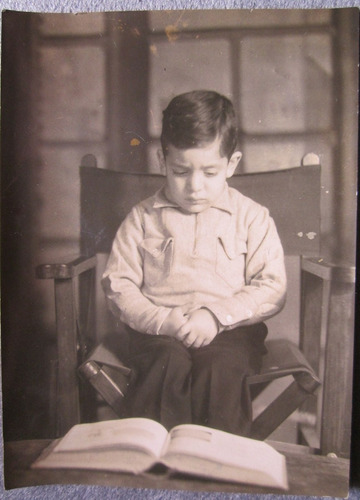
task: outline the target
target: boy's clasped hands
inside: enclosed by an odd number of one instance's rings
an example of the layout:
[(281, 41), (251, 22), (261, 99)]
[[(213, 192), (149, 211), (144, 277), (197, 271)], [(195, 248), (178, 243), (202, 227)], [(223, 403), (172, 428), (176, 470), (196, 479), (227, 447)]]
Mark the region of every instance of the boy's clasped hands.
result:
[(218, 332), (218, 325), (216, 319), (209, 310), (202, 308), (196, 308), (188, 306), (179, 306), (172, 309), (161, 326), (159, 334), (174, 337), (183, 343), (186, 347), (197, 348), (207, 346), (214, 338)]

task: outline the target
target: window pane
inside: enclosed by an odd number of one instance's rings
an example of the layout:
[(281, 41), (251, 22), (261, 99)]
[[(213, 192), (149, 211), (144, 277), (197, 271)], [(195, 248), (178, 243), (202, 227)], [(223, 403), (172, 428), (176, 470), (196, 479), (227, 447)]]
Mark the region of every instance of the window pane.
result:
[[(318, 135), (311, 138), (298, 138), (295, 136), (287, 138), (279, 138), (272, 136), (263, 139), (257, 138), (244, 138), (242, 146), (243, 157), (240, 164), (243, 172), (255, 172), (276, 170), (299, 166), (303, 157), (309, 153), (314, 153), (318, 155), (323, 166), (328, 171), (331, 163), (332, 156), (331, 135), (327, 136), (320, 136)], [(323, 167), (323, 176), (326, 170)]]
[(42, 35), (84, 35), (105, 33), (104, 13), (86, 13), (78, 14), (64, 13), (66, 14), (59, 13), (53, 14), (39, 14), (39, 30)]
[(55, 141), (98, 140), (104, 136), (105, 132), (105, 55), (101, 48), (88, 46), (90, 47), (42, 47), (40, 55), (40, 122), (42, 139)]
[(153, 41), (150, 46), (150, 87), (149, 94), (150, 98), (148, 122), (150, 135), (157, 137), (161, 134), (161, 122), (162, 112), (172, 97), (184, 92), (199, 89), (210, 89), (215, 90), (232, 98), (231, 91), (231, 82), (230, 47), (228, 41), (216, 39), (214, 40), (190, 40), (170, 42), (166, 41)]
[(304, 39), (304, 59), (303, 63), (304, 73), (305, 95), (305, 107), (306, 126), (308, 130), (328, 130), (333, 126), (332, 121), (333, 106), (334, 102), (332, 97), (333, 93), (333, 76), (331, 45), (331, 39), (329, 35), (310, 35)]
[(78, 239), (80, 230), (80, 186), (79, 167), (82, 156), (88, 153), (92, 153), (96, 155), (99, 167), (103, 167), (105, 160), (105, 153), (103, 145), (93, 146), (90, 152), (88, 146), (70, 148), (44, 147), (42, 150), (42, 163), (39, 169), (38, 181), (37, 185), (42, 209), (39, 212), (39, 228), (42, 239), (52, 238), (68, 240), (73, 240)]
[(160, 140), (155, 139), (151, 141), (148, 145), (147, 150), (147, 171), (151, 173), (158, 174), (162, 174), (161, 170), (160, 165), (158, 158), (157, 153), (161, 146)]
[(297, 26), (307, 24), (313, 25), (330, 23), (331, 17), (331, 10), (321, 9), (315, 10), (301, 9), (278, 9), (248, 10), (244, 9), (224, 10), (214, 10), (189, 10), (167, 11), (154, 11), (149, 13), (150, 26), (152, 30), (161, 31), (170, 26), (174, 27), (182, 31), (198, 29), (226, 28), (253, 27), (280, 26)]
[(268, 171), (284, 169), (300, 165), (302, 157), (308, 152), (306, 145), (303, 141), (292, 138), (280, 141), (275, 138), (269, 138), (268, 140), (252, 139), (245, 139), (243, 146), (243, 157), (241, 165), (244, 172), (251, 172)]
[(332, 113), (331, 102), (332, 78), (330, 37), (326, 35), (311, 35), (307, 37), (292, 36), (246, 37), (240, 44), (240, 84), (241, 94), (240, 101), (242, 126), (245, 132), (252, 133), (289, 132), (303, 132), (314, 129), (321, 130), (328, 130), (331, 126)]

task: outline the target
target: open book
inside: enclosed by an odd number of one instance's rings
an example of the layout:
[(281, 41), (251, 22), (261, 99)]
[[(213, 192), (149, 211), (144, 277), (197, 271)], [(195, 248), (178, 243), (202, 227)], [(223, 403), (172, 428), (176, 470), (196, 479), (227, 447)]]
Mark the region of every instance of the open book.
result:
[(168, 432), (161, 424), (149, 419), (137, 418), (105, 421), (95, 423), (75, 425), (64, 437), (56, 441), (32, 464), (32, 468), (77, 468), (127, 472), (137, 474), (147, 471), (157, 464), (163, 464), (172, 471), (220, 480), (287, 489), (287, 478), (285, 457), (279, 453), (266, 443), (198, 425), (186, 424), (177, 426)]

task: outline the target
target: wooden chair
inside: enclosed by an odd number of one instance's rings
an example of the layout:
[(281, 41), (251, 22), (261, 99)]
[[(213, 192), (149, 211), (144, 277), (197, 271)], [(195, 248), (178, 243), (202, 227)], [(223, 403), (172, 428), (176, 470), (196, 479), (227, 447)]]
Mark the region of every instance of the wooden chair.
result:
[[(87, 418), (80, 403), (84, 388), (79, 381), (78, 368), (115, 411), (120, 411), (122, 397), (128, 382), (129, 371), (114, 354), (117, 340), (110, 336), (104, 343), (97, 346), (89, 359), (89, 353), (96, 339), (95, 324), (95, 299), (94, 295), (95, 271), (98, 253), (108, 253), (115, 233), (121, 221), (133, 205), (156, 191), (165, 179), (159, 175), (127, 173), (96, 168), (96, 158), (88, 154), (83, 160), (80, 168), (81, 186), (81, 255), (56, 264), (44, 264), (37, 267), (37, 277), (54, 279), (55, 288), (58, 353), (57, 384), (57, 410), (58, 433), (62, 435), (73, 425)], [(260, 203), (268, 207), (276, 223), (286, 255), (302, 256), (302, 270), (321, 277), (325, 264), (319, 259), (320, 227), (320, 167), (316, 155), (310, 155), (303, 162), (302, 166), (285, 170), (241, 175), (236, 175), (229, 180), (231, 185)], [(297, 346), (286, 340), (270, 340), (266, 344), (269, 352), (265, 357), (262, 372), (248, 379), (255, 394), (272, 380), (290, 375), (294, 378), (292, 384), (253, 421), (252, 436), (263, 440), (319, 388), (320, 380)], [(302, 330), (312, 323), (308, 316), (309, 311), (314, 316), (314, 304), (308, 304), (307, 297), (302, 296)], [(324, 314), (324, 303), (320, 302), (315, 307)], [(307, 338), (307, 333), (303, 331), (300, 338)]]

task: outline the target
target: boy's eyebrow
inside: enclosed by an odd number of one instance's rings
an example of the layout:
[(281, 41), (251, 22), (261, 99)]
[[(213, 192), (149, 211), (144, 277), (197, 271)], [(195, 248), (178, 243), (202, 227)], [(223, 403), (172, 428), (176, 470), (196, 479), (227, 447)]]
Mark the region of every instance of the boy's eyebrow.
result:
[(191, 167), (185, 164), (176, 163), (175, 162), (172, 166), (176, 168), (190, 169)]
[[(190, 168), (192, 167), (185, 164), (175, 163), (171, 166), (173, 166), (173, 168), (179, 168), (188, 170), (192, 169)], [(219, 165), (213, 164), (210, 165), (206, 165), (201, 167), (202, 171), (203, 170), (217, 169)]]

